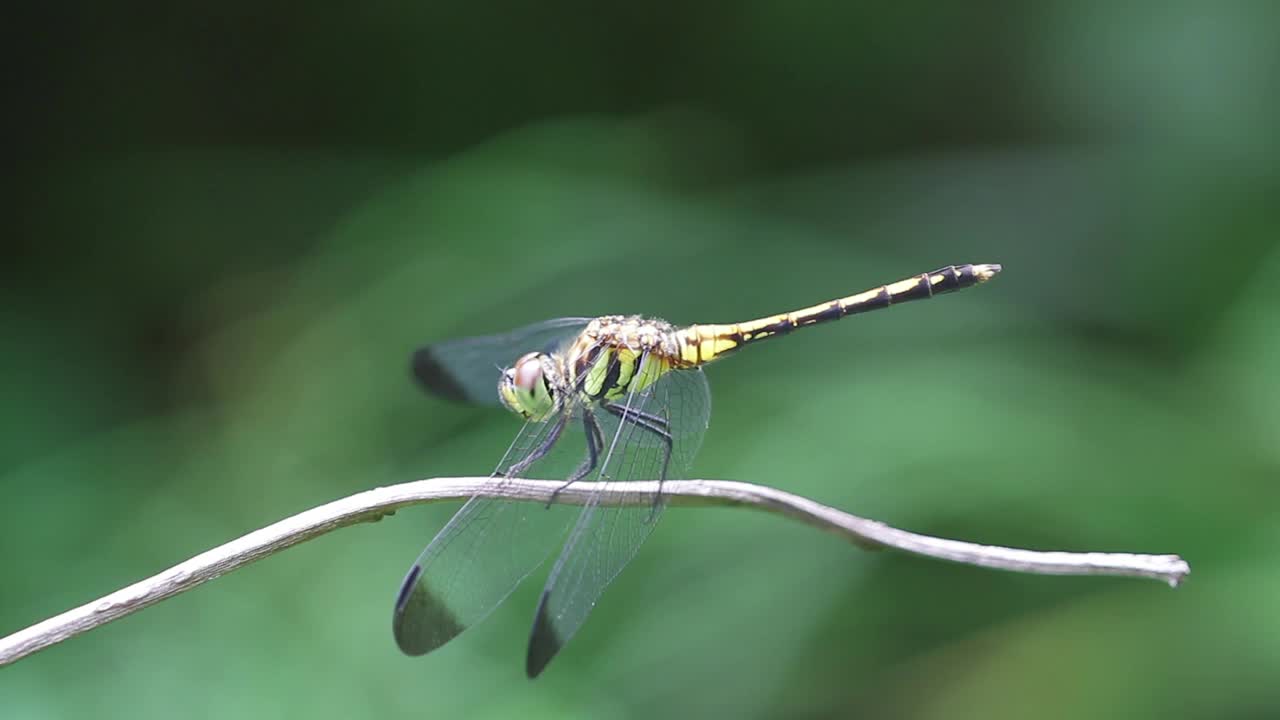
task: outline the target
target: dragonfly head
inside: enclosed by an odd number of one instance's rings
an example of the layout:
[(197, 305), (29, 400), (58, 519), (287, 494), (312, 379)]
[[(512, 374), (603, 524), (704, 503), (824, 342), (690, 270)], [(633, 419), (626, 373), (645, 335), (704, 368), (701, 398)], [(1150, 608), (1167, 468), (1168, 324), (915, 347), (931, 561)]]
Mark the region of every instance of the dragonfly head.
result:
[(546, 420), (558, 411), (563, 401), (559, 391), (559, 373), (554, 359), (545, 353), (533, 352), (520, 357), (513, 366), (503, 371), (498, 387), (500, 399), (507, 408), (529, 420), (540, 421)]

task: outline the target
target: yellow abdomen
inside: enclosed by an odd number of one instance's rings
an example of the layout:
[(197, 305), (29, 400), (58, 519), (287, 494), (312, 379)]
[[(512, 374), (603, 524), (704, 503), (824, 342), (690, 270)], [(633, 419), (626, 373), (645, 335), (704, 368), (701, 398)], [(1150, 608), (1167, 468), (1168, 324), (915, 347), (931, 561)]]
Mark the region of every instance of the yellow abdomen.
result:
[(898, 303), (927, 298), (979, 284), (988, 280), (1001, 270), (1001, 266), (993, 264), (946, 266), (946, 267), (815, 306), (741, 323), (727, 324), (693, 325), (677, 330), (674, 337), (678, 350), (678, 365), (685, 367), (693, 367), (715, 360), (748, 344), (788, 333), (797, 328), (839, 319), (849, 315), (885, 308)]

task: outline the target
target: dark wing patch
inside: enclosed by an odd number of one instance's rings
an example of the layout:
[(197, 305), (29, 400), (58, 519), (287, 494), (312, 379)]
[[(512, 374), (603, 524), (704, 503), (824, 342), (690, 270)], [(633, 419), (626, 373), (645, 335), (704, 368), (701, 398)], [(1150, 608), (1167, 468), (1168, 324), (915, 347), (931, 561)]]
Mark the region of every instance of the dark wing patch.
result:
[(537, 612), (532, 630), (526, 661), (526, 673), (529, 678), (536, 678), (545, 668), (562, 647), (564, 641), (551, 622), (546, 612)]
[(448, 340), (424, 346), (413, 353), (411, 360), (412, 373), (425, 390), (435, 395), (452, 401), (480, 405), (498, 405), (497, 385), (502, 368), (510, 367), (520, 356), (532, 351), (555, 352), (575, 337), (591, 319), (570, 317), (550, 320), (526, 326), (507, 333)]
[(410, 656), (423, 655), (441, 646), (465, 630), (465, 626), (461, 624), (444, 602), (433, 595), (425, 585), (417, 582), (422, 567), (415, 565), (402, 585), (393, 617), (393, 634), (401, 651)]
[[(445, 399), (461, 403), (473, 402), (465, 386), (459, 382), (456, 376), (448, 371), (436, 356), (437, 352), (436, 346), (426, 346), (415, 351), (412, 357), (412, 372), (422, 386), (429, 392)], [(493, 387), (497, 385), (500, 373), (497, 368), (493, 368)]]

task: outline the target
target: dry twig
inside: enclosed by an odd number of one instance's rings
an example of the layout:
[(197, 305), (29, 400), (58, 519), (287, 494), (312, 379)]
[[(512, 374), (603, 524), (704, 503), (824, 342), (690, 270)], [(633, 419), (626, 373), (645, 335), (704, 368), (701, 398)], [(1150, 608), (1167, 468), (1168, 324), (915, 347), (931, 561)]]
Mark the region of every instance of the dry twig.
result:
[[(540, 503), (550, 502), (561, 482), (515, 479), (498, 484), (486, 477), (461, 477), (424, 480), (370, 490), (297, 514), (210, 550), (151, 577), (0, 639), (0, 667), (26, 656), (195, 587), (245, 565), (341, 527), (376, 520), (406, 506), (438, 501), (463, 499), (479, 494)], [(733, 481), (683, 480), (664, 482), (662, 492), (671, 506), (745, 506), (780, 514), (837, 534), (865, 547), (886, 547), (937, 559), (1020, 572), (1066, 575), (1109, 575), (1158, 579), (1176, 587), (1191, 569), (1179, 556), (1114, 553), (1043, 552), (970, 543), (916, 534), (855, 516), (774, 488)], [(627, 482), (603, 487), (602, 505), (632, 505), (650, 502), (655, 482)], [(590, 483), (576, 483), (554, 496), (557, 503), (582, 504), (598, 487)]]

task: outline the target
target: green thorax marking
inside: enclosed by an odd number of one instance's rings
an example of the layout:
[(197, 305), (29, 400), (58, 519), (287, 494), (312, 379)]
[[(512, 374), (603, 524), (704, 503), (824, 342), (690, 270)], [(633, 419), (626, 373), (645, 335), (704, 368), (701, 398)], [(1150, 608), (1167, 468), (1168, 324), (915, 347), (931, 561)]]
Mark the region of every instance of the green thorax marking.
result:
[(604, 316), (591, 321), (569, 349), (567, 366), (570, 386), (580, 388), (579, 392), (586, 401), (622, 401), (631, 393), (639, 392), (649, 387), (679, 362), (673, 327), (664, 321), (636, 316)]

